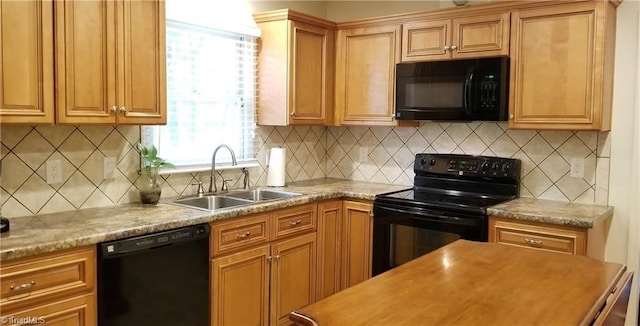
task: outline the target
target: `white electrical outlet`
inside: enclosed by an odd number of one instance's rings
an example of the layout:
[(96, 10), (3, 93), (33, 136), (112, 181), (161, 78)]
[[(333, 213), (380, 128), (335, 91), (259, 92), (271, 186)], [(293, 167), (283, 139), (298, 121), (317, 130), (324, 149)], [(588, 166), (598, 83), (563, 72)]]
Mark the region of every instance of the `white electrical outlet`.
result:
[(104, 157), (103, 162), (103, 179), (110, 179), (115, 178), (116, 161), (115, 157)]
[(571, 165), (570, 176), (580, 178), (584, 177), (584, 171), (585, 159), (574, 158), (572, 159), (571, 160)]
[(367, 147), (360, 147), (359, 152), (359, 162), (363, 163), (368, 162), (369, 159), (368, 158), (369, 152)]
[(48, 184), (54, 184), (61, 183), (62, 181), (62, 170), (61, 161), (59, 160), (51, 160), (46, 162), (46, 180)]

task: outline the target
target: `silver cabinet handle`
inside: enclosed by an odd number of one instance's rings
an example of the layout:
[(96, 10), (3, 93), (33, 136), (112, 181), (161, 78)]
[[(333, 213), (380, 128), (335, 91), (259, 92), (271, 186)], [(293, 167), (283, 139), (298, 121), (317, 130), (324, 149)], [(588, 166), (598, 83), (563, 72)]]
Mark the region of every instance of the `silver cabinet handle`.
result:
[(110, 110), (115, 113), (117, 110), (117, 105), (116, 107), (115, 105), (111, 107)]
[(447, 51), (451, 49), (451, 47), (447, 45), (444, 46), (444, 51)]
[(525, 237), (524, 242), (528, 245), (534, 247), (541, 247), (543, 242), (542, 240), (537, 240), (526, 238)]
[(250, 236), (251, 234), (251, 233), (247, 231), (247, 232), (242, 233), (238, 234), (237, 235), (238, 238), (246, 238)]
[(456, 45), (452, 45), (451, 48), (451, 50), (456, 50), (457, 48), (457, 46)]
[(27, 283), (26, 283), (16, 286), (12, 285), (10, 286), (10, 290), (17, 291), (26, 289), (30, 288), (35, 285), (35, 281), (31, 281)]
[(119, 111), (124, 113), (125, 112), (127, 111), (126, 106), (121, 106), (123, 107), (120, 107)]
[(301, 220), (298, 220), (290, 222), (290, 225), (295, 225), (293, 226), (301, 224)]

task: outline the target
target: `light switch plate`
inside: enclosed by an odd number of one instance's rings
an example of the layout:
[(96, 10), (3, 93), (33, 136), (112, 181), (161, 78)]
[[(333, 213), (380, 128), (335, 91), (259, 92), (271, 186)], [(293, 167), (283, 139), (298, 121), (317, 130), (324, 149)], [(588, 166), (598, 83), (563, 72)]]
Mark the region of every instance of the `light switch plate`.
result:
[(115, 157), (104, 157), (103, 162), (103, 179), (110, 179), (115, 178), (116, 161)]
[(47, 184), (54, 184), (61, 183), (62, 181), (62, 170), (61, 161), (59, 160), (51, 160), (46, 162), (46, 178)]

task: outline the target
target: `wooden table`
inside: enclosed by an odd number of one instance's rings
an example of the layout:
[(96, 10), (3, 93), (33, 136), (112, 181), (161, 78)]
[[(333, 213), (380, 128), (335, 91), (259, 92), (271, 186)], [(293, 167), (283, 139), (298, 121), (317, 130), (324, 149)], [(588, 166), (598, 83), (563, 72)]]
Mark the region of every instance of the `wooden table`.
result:
[[(508, 246), (494, 243), (484, 243), (459, 240), (453, 243), (320, 301), (291, 313), (290, 319), (300, 325), (541, 325), (590, 325), (596, 318), (599, 324), (609, 315), (613, 307), (623, 308), (625, 314), (631, 275), (624, 265), (599, 261), (588, 257), (576, 256)], [(625, 299), (623, 289), (627, 290)]]

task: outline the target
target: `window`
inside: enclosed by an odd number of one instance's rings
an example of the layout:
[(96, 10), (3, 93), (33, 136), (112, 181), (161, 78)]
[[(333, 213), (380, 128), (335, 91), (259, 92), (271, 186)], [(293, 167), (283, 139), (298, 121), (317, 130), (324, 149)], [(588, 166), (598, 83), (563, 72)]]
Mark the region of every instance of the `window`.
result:
[[(146, 144), (154, 144), (159, 150), (159, 156), (173, 163), (179, 169), (190, 171), (204, 170), (210, 168), (213, 150), (220, 144), (228, 144), (234, 151), (239, 163), (256, 163), (254, 157), (257, 146), (254, 141), (257, 50), (255, 36), (167, 19), (166, 32), (167, 58), (167, 125), (143, 127), (142, 142)], [(217, 162), (231, 162), (231, 155), (225, 150), (218, 153)], [(167, 17), (170, 7), (167, 2)]]

